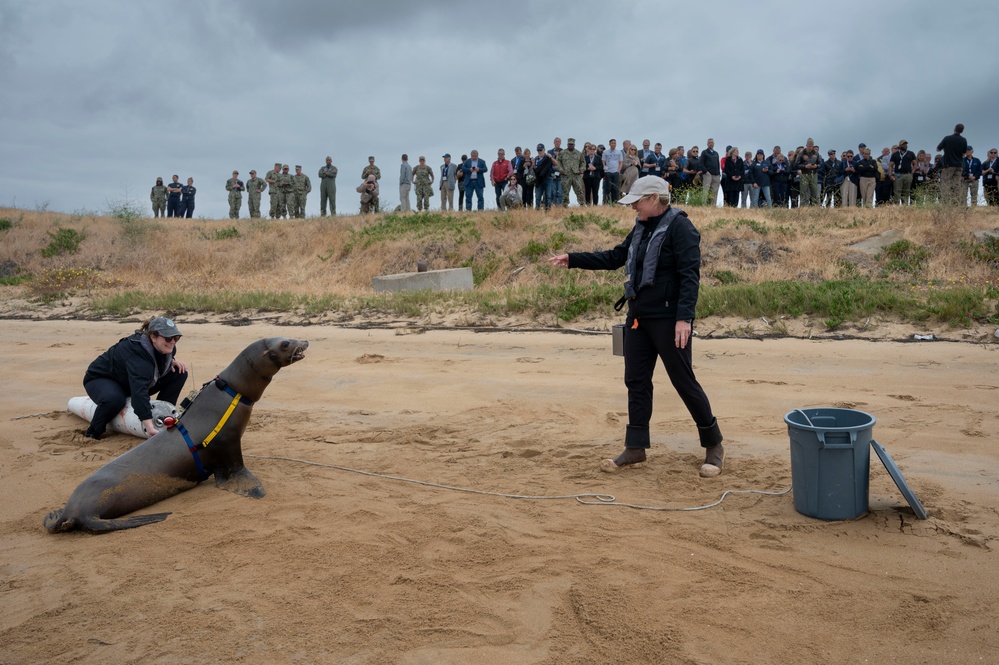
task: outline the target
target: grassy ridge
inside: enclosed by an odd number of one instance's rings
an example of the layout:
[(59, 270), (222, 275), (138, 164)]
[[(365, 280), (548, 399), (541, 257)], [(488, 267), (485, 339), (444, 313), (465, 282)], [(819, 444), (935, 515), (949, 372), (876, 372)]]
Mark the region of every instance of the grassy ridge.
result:
[[(32, 308), (75, 297), (82, 315), (123, 316), (143, 312), (246, 314), (254, 311), (348, 318), (374, 313), (414, 319), (459, 310), (475, 317), (508, 317), (537, 322), (618, 317), (611, 306), (621, 295), (622, 272), (561, 271), (550, 268), (544, 259), (556, 252), (604, 249), (619, 243), (634, 223), (629, 210), (618, 208), (572, 208), (547, 214), (530, 211), (506, 213), (430, 213), (284, 221), (258, 220), (148, 220), (134, 207), (119, 204), (106, 215), (50, 213), (0, 209), (0, 292), (5, 302), (20, 300)], [(913, 322), (931, 321), (958, 327), (975, 322), (997, 323), (996, 302), (999, 292), (999, 240), (974, 238), (972, 231), (998, 227), (999, 217), (990, 210), (966, 211), (919, 209), (765, 211), (691, 208), (689, 214), (702, 233), (702, 286), (697, 316), (817, 318), (828, 328), (875, 316)], [(420, 259), (429, 261), (431, 269), (465, 266), (473, 269), (476, 289), (472, 292), (375, 294), (369, 286), (372, 276), (412, 271)], [(850, 245), (882, 234), (893, 239), (875, 253), (857, 253)]]

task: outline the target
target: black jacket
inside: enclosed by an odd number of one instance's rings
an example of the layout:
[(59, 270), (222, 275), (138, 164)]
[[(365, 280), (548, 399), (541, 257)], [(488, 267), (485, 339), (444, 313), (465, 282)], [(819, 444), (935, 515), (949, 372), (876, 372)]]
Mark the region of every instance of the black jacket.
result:
[(171, 370), (172, 361), (176, 353), (176, 345), (172, 354), (167, 355), (157, 352), (150, 344), (148, 348), (142, 343), (143, 333), (136, 333), (128, 337), (122, 339), (93, 361), (87, 369), (84, 379), (84, 384), (96, 378), (107, 378), (116, 381), (122, 388), (127, 396), (131, 396), (133, 410), (140, 420), (147, 420), (153, 418), (150, 403), (150, 390), (161, 377)]
[[(639, 290), (635, 298), (629, 302), (628, 319), (643, 318), (689, 320), (694, 319), (699, 287), (700, 247), (700, 235), (685, 214), (679, 214), (669, 226), (661, 249), (653, 284)], [(662, 215), (637, 222), (636, 227), (619, 245), (610, 250), (599, 252), (569, 254), (569, 267), (593, 270), (615, 270), (625, 265), (634, 233), (641, 232), (643, 236), (636, 265), (640, 271), (645, 249), (653, 232), (666, 212)], [(641, 284), (641, 275), (632, 275), (633, 284)]]

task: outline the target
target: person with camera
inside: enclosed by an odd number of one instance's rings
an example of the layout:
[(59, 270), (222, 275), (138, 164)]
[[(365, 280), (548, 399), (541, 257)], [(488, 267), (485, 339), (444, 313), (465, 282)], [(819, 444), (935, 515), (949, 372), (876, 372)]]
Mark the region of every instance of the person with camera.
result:
[(355, 189), (360, 194), (361, 214), (368, 214), (377, 212), (379, 197), (379, 189), (376, 177), (373, 173), (369, 173), (362, 184)]
[(85, 437), (99, 439), (108, 425), (124, 407), (127, 398), (131, 397), (133, 409), (147, 435), (151, 437), (157, 433), (152, 419), (151, 396), (157, 394), (158, 399), (175, 405), (188, 377), (187, 365), (176, 360), (176, 345), (181, 335), (173, 320), (166, 317), (157, 317), (146, 320), (132, 335), (121, 339), (90, 364), (83, 379), (84, 389), (97, 406)]

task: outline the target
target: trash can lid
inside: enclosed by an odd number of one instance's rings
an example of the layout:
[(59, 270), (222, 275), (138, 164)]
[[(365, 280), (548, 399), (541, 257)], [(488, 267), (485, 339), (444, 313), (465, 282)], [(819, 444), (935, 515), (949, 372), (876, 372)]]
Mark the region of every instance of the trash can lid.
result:
[(900, 491), (918, 518), (923, 520), (927, 519), (928, 515), (925, 509), (919, 500), (907, 484), (902, 474), (897, 465), (884, 447), (872, 438), (871, 445), (886, 468)]

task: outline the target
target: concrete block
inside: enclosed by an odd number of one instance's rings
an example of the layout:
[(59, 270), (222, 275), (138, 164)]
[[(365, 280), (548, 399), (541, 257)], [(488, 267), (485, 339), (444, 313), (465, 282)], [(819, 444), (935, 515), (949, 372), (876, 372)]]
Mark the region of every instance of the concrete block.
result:
[(376, 292), (392, 292), (412, 290), (448, 291), (457, 290), (474, 290), (474, 285), (472, 268), (459, 268), (395, 274), (376, 277), (372, 278), (372, 286)]

